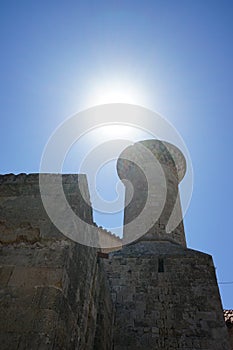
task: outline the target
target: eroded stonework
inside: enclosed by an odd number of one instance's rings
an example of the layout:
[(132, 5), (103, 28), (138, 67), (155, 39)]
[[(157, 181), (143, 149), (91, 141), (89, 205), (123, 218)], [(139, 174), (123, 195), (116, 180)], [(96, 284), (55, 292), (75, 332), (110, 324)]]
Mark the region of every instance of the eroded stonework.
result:
[[(113, 308), (107, 281), (104, 272), (102, 260), (98, 256), (98, 249), (90, 247), (83, 246), (68, 239), (57, 230), (48, 217), (41, 202), (38, 181), (38, 174), (28, 175), (16, 175), (0, 176), (0, 267), (0, 338), (1, 350), (26, 349), (111, 349)], [(75, 185), (78, 181), (82, 181), (88, 191), (85, 176), (67, 175), (63, 179), (68, 197), (74, 209), (80, 212), (88, 221), (93, 223), (91, 208), (81, 201), (81, 197)]]
[(113, 341), (115, 350), (138, 349), (156, 349), (160, 350), (169, 349), (206, 349), (219, 350), (229, 349), (229, 343), (223, 316), (219, 293), (215, 275), (215, 271), (211, 256), (168, 242), (152, 242), (144, 241), (123, 248), (121, 251), (110, 254), (110, 258), (106, 263), (106, 268), (110, 280), (112, 297), (116, 308)]
[[(144, 235), (139, 234), (145, 223), (141, 222), (136, 228), (136, 233), (125, 229), (123, 241), (105, 230), (97, 227), (93, 219), (86, 175), (63, 175), (63, 186), (66, 197), (74, 212), (88, 224), (86, 229), (78, 227), (76, 234), (87, 235), (97, 235), (99, 244), (105, 249), (84, 246), (69, 239), (56, 228), (49, 218), (43, 206), (40, 195), (38, 174), (0, 175), (0, 338), (1, 350), (31, 349), (126, 350), (174, 350), (179, 349), (230, 350), (230, 337), (232, 342), (232, 324), (230, 311), (225, 312), (226, 328), (213, 262), (211, 256), (188, 248), (186, 244), (183, 221), (169, 233), (165, 230), (178, 193), (178, 185), (185, 173), (185, 161), (180, 151), (171, 145), (161, 144), (153, 139), (143, 143), (161, 163), (165, 175), (168, 188), (165, 206), (160, 217)], [(133, 163), (126, 163), (119, 158), (118, 168), (121, 178), (132, 179), (135, 186), (135, 193), (132, 201), (125, 211), (125, 222), (132, 220), (137, 216), (138, 208), (142, 208), (147, 195), (147, 185), (142, 173)], [(134, 153), (135, 159), (142, 157), (136, 144), (125, 152)], [(127, 235), (135, 234), (138, 239), (130, 244), (124, 245)], [(47, 174), (48, 182), (54, 183), (59, 175)], [(87, 201), (83, 200), (77, 183), (82, 186)], [(181, 215), (181, 208), (178, 200), (176, 215)], [(109, 250), (109, 242), (115, 248)]]

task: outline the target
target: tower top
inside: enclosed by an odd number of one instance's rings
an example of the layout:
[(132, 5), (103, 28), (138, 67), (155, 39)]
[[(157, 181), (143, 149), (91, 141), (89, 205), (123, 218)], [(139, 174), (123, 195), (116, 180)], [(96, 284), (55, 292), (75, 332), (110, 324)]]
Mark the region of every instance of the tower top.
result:
[(185, 158), (183, 154), (177, 147), (172, 144), (167, 142), (154, 139), (145, 140), (138, 142), (133, 145), (126, 148), (120, 155), (118, 159), (117, 166), (117, 170), (118, 174), (121, 179), (125, 179), (125, 176), (128, 169), (129, 162), (124, 160), (130, 157), (132, 161), (138, 159), (140, 151), (140, 145), (145, 147), (152, 152), (152, 153), (161, 164), (165, 164), (171, 168), (171, 171), (177, 173), (178, 181), (181, 182), (186, 172), (186, 162)]
[(117, 169), (119, 177), (123, 180), (129, 180), (125, 184), (126, 188), (125, 199), (124, 226), (124, 232), (123, 239), (127, 244), (136, 240), (167, 241), (171, 241), (186, 246), (178, 186), (185, 174), (186, 170), (186, 161), (184, 156), (180, 150), (175, 146), (167, 142), (153, 139), (138, 142), (133, 145), (128, 147), (120, 154), (117, 164)]

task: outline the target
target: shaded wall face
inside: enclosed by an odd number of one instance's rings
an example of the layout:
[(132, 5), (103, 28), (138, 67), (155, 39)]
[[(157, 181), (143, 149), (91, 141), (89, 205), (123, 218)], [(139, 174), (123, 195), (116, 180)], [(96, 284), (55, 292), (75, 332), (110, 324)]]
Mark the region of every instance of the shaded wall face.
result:
[[(80, 349), (111, 349), (111, 326), (113, 314), (111, 300), (101, 261), (98, 257), (96, 249), (80, 245), (69, 240), (56, 229), (49, 219), (41, 203), (38, 180), (38, 175), (27, 175), (23, 174), (18, 176), (13, 175), (0, 177), (0, 312), (0, 350), (19, 349)], [(84, 205), (76, 185), (80, 176), (66, 175), (64, 186), (72, 207), (82, 216), (91, 221), (92, 217), (89, 207)], [(88, 188), (85, 180), (81, 175), (81, 180), (88, 196)]]
[[(130, 184), (126, 184), (125, 197), (125, 203), (126, 203), (124, 211), (124, 225), (131, 223), (136, 218), (140, 215), (146, 204), (148, 196), (148, 184), (147, 179), (145, 175), (141, 169), (135, 164), (133, 162), (127, 161), (127, 166), (129, 170), (126, 175), (129, 182), (130, 180)], [(133, 194), (131, 191), (131, 185), (133, 190)]]
[[(167, 225), (174, 207), (177, 198), (179, 194), (178, 189), (178, 182), (177, 175), (171, 171), (170, 167), (163, 165), (161, 168), (164, 177), (163, 181), (160, 181), (160, 174), (156, 174), (156, 168), (154, 169), (154, 173), (150, 174), (153, 179), (153, 188), (149, 189), (147, 177), (139, 167), (131, 162), (126, 163), (131, 163), (129, 166), (130, 170), (125, 174), (130, 182), (129, 186), (126, 185), (126, 203), (130, 203), (125, 206), (124, 219), (124, 224), (127, 224), (134, 220), (141, 212), (144, 208), (146, 204), (149, 195), (148, 191), (153, 190), (154, 203), (150, 203), (154, 206), (155, 215), (157, 208), (162, 211), (159, 218), (161, 223), (162, 223), (166, 226)], [(165, 190), (162, 194), (164, 194), (164, 198), (158, 198), (159, 193), (158, 189), (160, 186), (164, 186)], [(131, 185), (133, 188), (133, 195), (131, 199)], [(158, 180), (155, 179), (159, 176)]]
[(112, 254), (106, 267), (111, 285), (112, 298), (115, 304), (116, 310), (113, 339), (114, 345), (114, 350), (143, 350), (156, 349), (160, 350), (169, 349), (194, 349), (229, 350), (228, 338), (223, 316), (220, 298), (215, 276), (215, 270), (210, 256), (205, 254), (186, 249), (181, 246), (163, 242), (139, 242), (125, 248), (121, 252)]
[(232, 325), (229, 329), (228, 327), (228, 332), (230, 340), (231, 348), (231, 350), (233, 350), (233, 327)]
[(233, 325), (232, 325), (228, 327), (228, 332), (231, 346), (231, 350), (233, 350)]
[(111, 348), (111, 328), (113, 313), (111, 300), (106, 280), (101, 266), (102, 262), (98, 261), (96, 250), (68, 242), (60, 241), (52, 244), (28, 244), (21, 243), (13, 246), (5, 245), (0, 248), (0, 287), (1, 291), (0, 318), (0, 346), (2, 350), (17, 349), (35, 349), (39, 348), (48, 349), (93, 349), (106, 350)]

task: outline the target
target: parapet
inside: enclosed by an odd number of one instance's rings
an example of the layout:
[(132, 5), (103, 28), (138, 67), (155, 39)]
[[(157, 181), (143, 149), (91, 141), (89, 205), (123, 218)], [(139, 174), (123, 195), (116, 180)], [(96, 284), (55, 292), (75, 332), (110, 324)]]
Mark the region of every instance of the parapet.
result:
[[(1, 230), (0, 241), (3, 243), (9, 243), (23, 241), (35, 242), (44, 239), (54, 240), (67, 238), (53, 225), (45, 210), (41, 198), (39, 183), (39, 174), (21, 174), (17, 175), (11, 174), (0, 176), (0, 232)], [(64, 174), (62, 177), (62, 184), (65, 195), (72, 209), (86, 222), (93, 224), (92, 212), (86, 175), (82, 174)], [(57, 182), (60, 176), (59, 174), (44, 174), (48, 183), (52, 185)], [(89, 203), (84, 201), (80, 191), (80, 186), (85, 194), (85, 199), (89, 200)]]

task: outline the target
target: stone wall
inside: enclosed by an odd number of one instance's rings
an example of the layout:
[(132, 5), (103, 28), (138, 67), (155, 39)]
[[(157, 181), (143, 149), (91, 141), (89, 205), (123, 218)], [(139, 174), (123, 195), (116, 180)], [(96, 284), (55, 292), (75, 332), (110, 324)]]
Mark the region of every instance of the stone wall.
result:
[[(113, 309), (107, 281), (103, 272), (102, 259), (98, 257), (98, 250), (75, 243), (63, 236), (49, 220), (41, 202), (38, 184), (38, 175), (27, 175), (23, 174), (18, 176), (12, 175), (0, 177), (0, 239), (1, 243), (0, 250), (0, 339), (1, 349), (93, 349), (100, 350), (111, 349), (111, 326), (113, 314)], [(67, 175), (62, 178), (66, 188), (66, 195), (70, 199), (74, 209), (88, 221), (92, 222), (92, 213), (89, 206), (83, 203), (77, 189), (74, 185), (78, 181), (82, 181), (88, 196), (88, 188), (85, 184), (86, 180), (84, 176)], [(53, 180), (53, 175), (47, 175)]]
[(109, 259), (105, 261), (106, 268), (110, 280), (112, 297), (116, 307), (116, 315), (114, 321), (113, 350), (148, 350), (152, 349), (163, 350), (191, 349), (216, 350), (230, 350), (226, 326), (223, 317), (222, 308), (212, 260), (211, 256), (168, 242), (150, 242), (146, 241), (133, 244), (124, 248), (120, 251), (111, 253)]
[[(41, 195), (39, 185), (39, 174), (0, 175), (0, 229), (1, 233), (0, 240), (3, 243), (7, 243), (23, 241), (35, 242), (39, 239), (53, 239), (64, 238), (48, 217), (41, 200)], [(91, 224), (93, 223), (92, 213), (87, 182), (85, 175), (71, 175), (62, 175), (63, 190), (71, 207), (79, 216), (83, 220)], [(60, 175), (56, 174), (44, 174), (48, 184), (52, 188), (53, 184), (59, 180)], [(79, 189), (81, 188), (87, 201), (84, 201)], [(54, 198), (54, 206), (56, 203), (56, 194), (51, 193), (51, 197)]]
[(98, 228), (99, 239), (99, 243), (102, 252), (107, 253), (118, 250), (122, 248), (122, 239), (119, 238), (119, 237), (107, 230), (100, 227)]
[[(109, 290), (103, 274), (102, 261), (97, 256), (96, 249), (83, 246), (65, 241), (59, 241), (52, 244), (36, 243), (32, 244), (24, 243), (2, 246), (0, 250), (0, 264), (1, 298), (0, 311), (1, 315), (0, 322), (0, 337), (1, 349), (93, 349), (96, 337), (96, 349), (110, 349), (111, 341), (111, 320), (113, 313)], [(97, 327), (97, 320), (102, 320), (101, 327)], [(104, 314), (104, 319), (100, 317)]]
[[(162, 241), (156, 233), (137, 242), (109, 254), (109, 259), (106, 251), (78, 244), (64, 236), (53, 224), (47, 215), (41, 201), (37, 175), (0, 175), (0, 346), (2, 350), (29, 349), (130, 350), (175, 350), (179, 349), (230, 350), (229, 338), (223, 317), (222, 308), (213, 264), (211, 256), (186, 248), (182, 241), (178, 244), (168, 240), (166, 235)], [(119, 247), (121, 240), (96, 226), (93, 221), (87, 183), (85, 175), (65, 175), (62, 179), (65, 195), (73, 210), (88, 224), (77, 228), (77, 234), (91, 236), (92, 230), (103, 243), (113, 242)], [(52, 184), (57, 181), (57, 175), (46, 175)], [(79, 183), (87, 201), (83, 201), (77, 182)], [(231, 336), (231, 327), (227, 327)]]
[(163, 350), (191, 349), (214, 350), (230, 350), (229, 338), (224, 320), (222, 307), (212, 259), (209, 255), (186, 248), (186, 242), (179, 196), (179, 182), (184, 178), (186, 167), (186, 161), (180, 150), (173, 145), (159, 140), (152, 139), (136, 143), (126, 148), (118, 158), (117, 167), (119, 177), (123, 180), (127, 179), (126, 186), (123, 243), (128, 243), (120, 251), (111, 253), (109, 259), (105, 264), (111, 287), (112, 298), (116, 309), (113, 331), (113, 350), (148, 350), (152, 349)]

